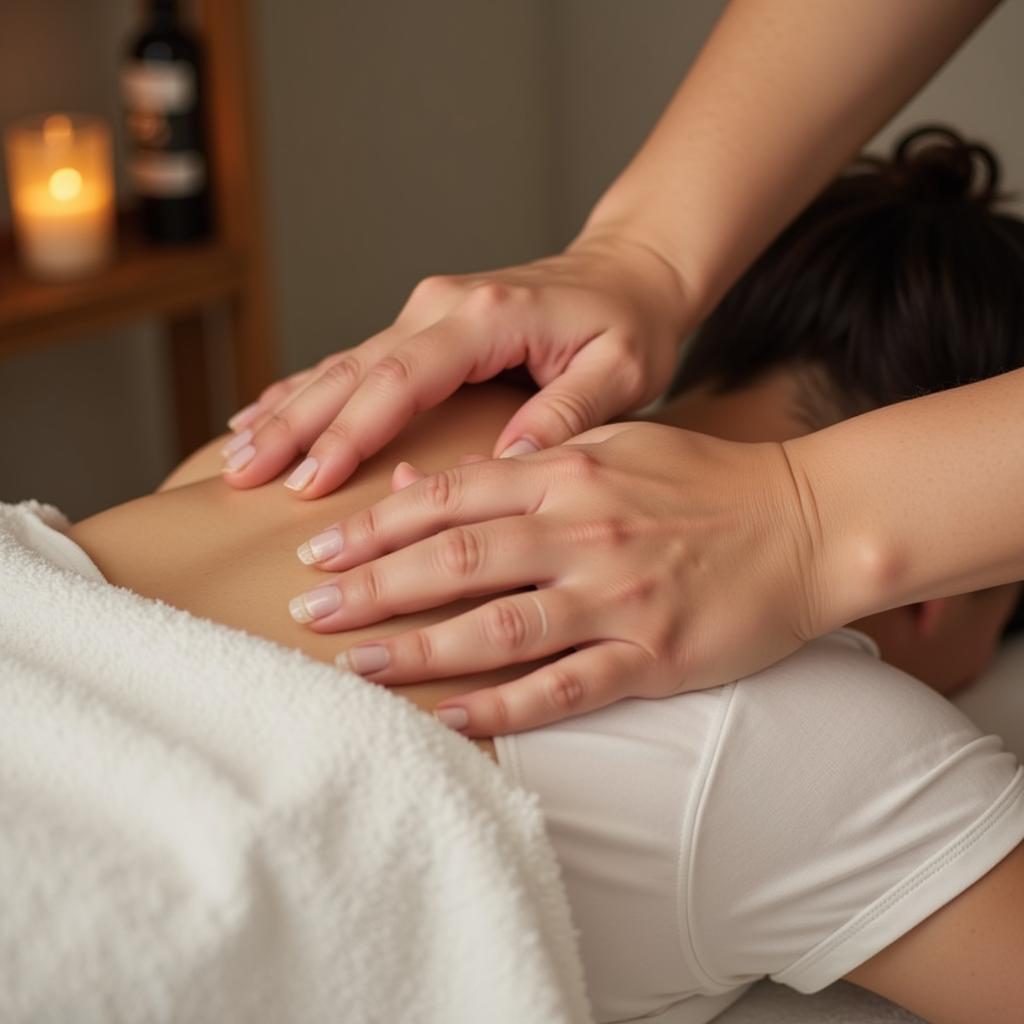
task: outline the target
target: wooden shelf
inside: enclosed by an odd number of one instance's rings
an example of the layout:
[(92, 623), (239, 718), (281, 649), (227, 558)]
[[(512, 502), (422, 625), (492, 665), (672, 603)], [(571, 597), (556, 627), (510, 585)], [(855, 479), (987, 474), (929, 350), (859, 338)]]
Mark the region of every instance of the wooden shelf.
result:
[(65, 339), (73, 340), (99, 330), (147, 317), (159, 319), (165, 327), (180, 455), (186, 454), (213, 435), (209, 404), (208, 320), (204, 309), (217, 302), (226, 304), (233, 382), (233, 401), (239, 406), (250, 402), (275, 378), (262, 193), (261, 155), (253, 111), (260, 109), (252, 67), (251, 0), (205, 0), (200, 5), (200, 29), (206, 47), (211, 188), (219, 237), (203, 244), (165, 248), (143, 242), (129, 214), (120, 218), (118, 259), (104, 273), (77, 283), (43, 284), (31, 281), (18, 267), (10, 240), (0, 238), (0, 356)]
[(148, 316), (158, 316), (198, 307), (231, 295), (241, 285), (241, 262), (224, 244), (213, 241), (188, 246), (160, 247), (145, 243), (131, 229), (121, 231), (118, 256), (109, 269), (78, 283), (44, 284), (29, 280), (17, 265), (10, 241), (0, 246), (0, 355), (61, 338), (84, 334)]

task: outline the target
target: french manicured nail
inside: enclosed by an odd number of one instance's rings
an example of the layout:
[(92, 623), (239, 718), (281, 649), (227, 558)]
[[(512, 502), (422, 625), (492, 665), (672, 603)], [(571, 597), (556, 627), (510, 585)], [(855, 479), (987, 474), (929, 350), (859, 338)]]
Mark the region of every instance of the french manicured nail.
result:
[(347, 652), (347, 664), (353, 671), (364, 675), (379, 671), (387, 666), (390, 660), (390, 656), (386, 647), (378, 644), (351, 647)]
[(506, 458), (530, 454), (539, 451), (539, 446), (532, 441), (526, 438), (521, 438), (510, 445), (501, 453), (500, 458)]
[(307, 623), (323, 617), (338, 609), (341, 604), (341, 594), (338, 588), (334, 586), (321, 586), (313, 589), (292, 599), (289, 604), (289, 611), (294, 620), (300, 623)]
[(250, 444), (233, 453), (222, 468), (222, 472), (229, 473), (237, 472), (246, 466), (254, 457), (256, 453), (256, 449)]
[(298, 557), (305, 565), (311, 565), (324, 560), (338, 553), (342, 547), (342, 539), (340, 531), (335, 527), (312, 537), (309, 541), (302, 543), (297, 550)]
[(311, 482), (317, 471), (319, 464), (317, 459), (313, 457), (308, 457), (299, 464), (285, 482), (285, 486), (294, 491), (302, 491)]
[(228, 458), (237, 451), (249, 444), (253, 436), (253, 431), (247, 428), (236, 435), (221, 449), (221, 454), (224, 458)]
[(444, 725), (456, 731), (463, 729), (468, 725), (469, 717), (467, 712), (463, 707), (457, 707), (436, 708), (433, 715)]
[(256, 419), (259, 411), (259, 405), (257, 401), (246, 406), (233, 415), (228, 421), (228, 425), (231, 430), (237, 431), (245, 427)]

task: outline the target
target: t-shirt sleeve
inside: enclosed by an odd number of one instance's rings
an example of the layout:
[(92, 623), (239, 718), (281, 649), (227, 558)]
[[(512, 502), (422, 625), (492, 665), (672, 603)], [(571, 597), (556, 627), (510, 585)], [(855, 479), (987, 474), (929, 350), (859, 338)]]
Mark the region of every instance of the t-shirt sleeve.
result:
[(735, 686), (686, 849), (686, 888), (680, 907), (695, 958), (709, 977), (721, 985), (737, 985), (767, 975), (802, 992), (818, 991), (886, 947), (983, 876), (1024, 838), (1024, 773), (996, 736), (984, 736), (962, 713), (923, 684), (871, 657), (848, 631), (814, 643), (779, 666)]

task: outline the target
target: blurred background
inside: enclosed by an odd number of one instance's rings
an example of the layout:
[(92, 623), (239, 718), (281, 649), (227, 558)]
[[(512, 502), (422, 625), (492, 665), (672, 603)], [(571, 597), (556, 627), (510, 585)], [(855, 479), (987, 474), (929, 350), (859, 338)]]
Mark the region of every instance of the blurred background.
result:
[[(640, 144), (725, 5), (721, 0), (433, 0), (301, 0), (206, 0), (207, 7), (237, 10), (240, 32), (224, 31), (229, 51), (207, 52), (230, 70), (210, 122), (211, 132), (235, 146), (214, 170), (226, 176), (214, 197), (217, 232), (206, 247), (155, 265), (143, 248), (117, 268), (115, 277), (75, 286), (25, 286), (9, 252), (0, 271), (0, 500), (40, 498), (79, 518), (153, 489), (175, 462), (182, 444), (175, 373), (188, 375), (200, 336), (209, 374), (202, 387), (209, 402), (209, 430), (216, 430), (261, 377), (300, 369), (331, 351), (357, 343), (392, 320), (415, 282), (430, 273), (471, 271), (521, 261), (558, 249), (571, 238), (594, 201)], [(114, 129), (118, 199), (128, 200), (124, 116), (118, 84), (123, 55), (146, 6), (134, 0), (4, 0), (0, 7), (0, 129), (21, 115), (66, 110), (100, 114)], [(924, 121), (943, 121), (996, 147), (1010, 189), (1020, 182), (1024, 151), (1018, 116), (1024, 84), (1018, 41), (1024, 37), (1024, 5), (1006, 2), (874, 145)], [(180, 6), (202, 40), (207, 17), (198, 4)], [(0, 236), (10, 233), (7, 182), (0, 180)], [(249, 357), (241, 334), (258, 340), (241, 380), (232, 360)], [(224, 236), (223, 208), (236, 202), (231, 238)], [(204, 280), (162, 288), (191, 274)], [(242, 138), (231, 120), (247, 118)]]

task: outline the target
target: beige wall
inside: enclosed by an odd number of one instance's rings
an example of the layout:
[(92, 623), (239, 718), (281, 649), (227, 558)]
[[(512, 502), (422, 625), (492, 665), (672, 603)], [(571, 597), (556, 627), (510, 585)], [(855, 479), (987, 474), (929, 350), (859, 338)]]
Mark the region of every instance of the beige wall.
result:
[[(408, 0), (255, 0), (258, 21), (275, 297), (282, 369), (298, 368), (339, 346), (355, 343), (392, 320), (411, 285), (427, 273), (468, 271), (529, 258), (565, 243), (590, 205), (643, 139), (721, 9), (720, 0), (436, 0), (432, 4)], [(0, 362), (0, 499), (48, 498), (78, 516), (151, 489), (167, 467), (171, 451), (161, 340), (151, 324)], [(137, 6), (134, 0), (4, 0), (0, 7), (0, 123), (28, 111), (79, 106), (116, 116), (115, 60)], [(1020, 184), (1024, 142), (1018, 130), (1024, 75), (1014, 44), (1024, 36), (1024, 4), (1006, 4), (883, 137), (921, 120), (946, 120), (998, 146), (1011, 185)]]
[(438, 3), (380, 0), (373, 3), (260, 0), (267, 129), (265, 142), (273, 191), (272, 213), (283, 363), (288, 370), (305, 365), (333, 349), (357, 342), (390, 322), (415, 282), (429, 273), (467, 271), (526, 259), (548, 249), (548, 132), (551, 71), (548, 4), (543, 0), (448, 0)]

